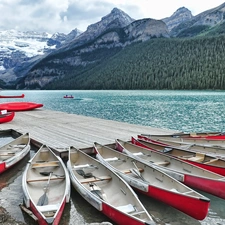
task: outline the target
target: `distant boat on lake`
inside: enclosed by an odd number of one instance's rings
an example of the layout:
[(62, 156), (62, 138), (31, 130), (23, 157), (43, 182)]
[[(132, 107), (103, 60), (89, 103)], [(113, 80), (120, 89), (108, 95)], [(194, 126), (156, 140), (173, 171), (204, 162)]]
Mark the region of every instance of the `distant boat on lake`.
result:
[(62, 98), (75, 98), (71, 95), (66, 95)]
[(19, 95), (0, 95), (0, 98), (24, 98), (25, 95), (23, 94)]

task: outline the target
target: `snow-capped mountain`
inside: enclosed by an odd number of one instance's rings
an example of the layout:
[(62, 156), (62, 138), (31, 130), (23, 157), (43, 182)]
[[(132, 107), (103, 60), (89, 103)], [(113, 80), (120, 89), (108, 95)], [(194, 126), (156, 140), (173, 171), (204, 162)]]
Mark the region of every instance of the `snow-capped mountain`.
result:
[(40, 55), (44, 55), (45, 53), (49, 52), (58, 47), (62, 44), (73, 39), (82, 32), (76, 29), (72, 31), (67, 35), (59, 33), (53, 34), (54, 35), (44, 32), (39, 32), (29, 31), (25, 32), (13, 30), (0, 31), (0, 72), (4, 72), (4, 71), (13, 67), (23, 62), (28, 60), (33, 57)]
[[(54, 48), (56, 47), (52, 46), (48, 46), (47, 44), (47, 40), (53, 35), (46, 33), (41, 33), (30, 31), (32, 32), (24, 32), (13, 30), (8, 30), (4, 31), (0, 31), (0, 70), (4, 70), (9, 68), (11, 67), (8, 62), (10, 62), (6, 59), (10, 59), (14, 58), (15, 59), (14, 65), (16, 62), (15, 56), (19, 61), (19, 57), (22, 57), (24, 59), (32, 57), (38, 55), (43, 55), (47, 49)], [(14, 60), (10, 60), (10, 61), (14, 61)]]

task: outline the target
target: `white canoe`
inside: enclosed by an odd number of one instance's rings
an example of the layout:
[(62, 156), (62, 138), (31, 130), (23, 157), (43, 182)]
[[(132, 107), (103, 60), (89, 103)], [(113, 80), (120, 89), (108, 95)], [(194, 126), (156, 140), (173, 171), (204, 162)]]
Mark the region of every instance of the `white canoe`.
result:
[(191, 188), (195, 188), (204, 191), (221, 198), (225, 199), (225, 191), (224, 193), (225, 185), (225, 177), (207, 170), (191, 164), (181, 160), (165, 154), (135, 145), (128, 142), (117, 139), (115, 148), (120, 151), (133, 156), (140, 160), (158, 168)]
[(132, 225), (151, 225), (155, 224), (155, 223), (138, 198), (136, 194), (126, 182), (111, 170), (95, 159), (82, 151), (71, 147), (69, 154), (69, 159), (67, 165), (68, 170), (70, 174), (71, 181), (73, 186), (82, 197), (94, 207), (119, 225), (123, 225), (127, 224)]
[[(98, 159), (108, 167), (112, 167), (113, 170), (125, 180), (129, 184), (138, 191), (150, 197), (154, 198), (167, 204), (181, 211), (194, 218), (199, 220), (203, 220), (207, 216), (210, 202), (210, 200), (199, 193), (186, 186), (170, 176), (163, 172), (149, 165), (120, 152), (113, 149), (107, 146), (105, 146), (95, 143), (95, 147), (96, 157)], [(184, 204), (184, 202), (188, 202), (188, 204)]]
[(135, 139), (133, 136), (131, 140), (132, 143), (142, 147), (152, 149), (150, 150), (155, 150), (160, 152), (180, 159), (189, 163), (208, 170), (215, 173), (225, 176), (225, 160), (209, 154), (192, 151), (184, 149), (177, 147), (166, 145), (165, 143), (148, 140), (140, 139)]
[(30, 150), (30, 138), (29, 133), (27, 133), (20, 136), (6, 144), (0, 147), (0, 174), (7, 170), (14, 165), (24, 158), (29, 152)]
[(149, 138), (153, 140), (164, 140), (180, 142), (192, 144), (196, 144), (201, 145), (213, 147), (221, 147), (225, 148), (225, 139), (213, 139), (195, 138), (183, 138), (179, 136), (175, 137), (177, 136), (172, 137), (168, 136), (153, 135), (147, 136), (149, 135), (141, 135)]
[(58, 225), (61, 217), (66, 203), (68, 203), (70, 198), (70, 178), (66, 167), (60, 157), (54, 154), (54, 152), (47, 146), (43, 144), (34, 156), (28, 163), (24, 171), (22, 179), (22, 187), (24, 194), (24, 202), (26, 207), (29, 208), (38, 219), (38, 223), (41, 225), (45, 225), (50, 224), (54, 225)]
[(140, 140), (144, 140), (156, 143), (156, 144), (159, 143), (174, 147), (180, 148), (186, 150), (203, 153), (208, 154), (215, 157), (221, 158), (225, 158), (225, 148), (221, 146), (213, 145), (204, 145), (204, 143), (196, 143), (188, 142), (189, 139), (181, 141), (180, 141), (176, 138), (160, 139), (162, 138), (156, 139), (152, 139), (146, 136), (140, 135), (138, 135), (138, 139)]

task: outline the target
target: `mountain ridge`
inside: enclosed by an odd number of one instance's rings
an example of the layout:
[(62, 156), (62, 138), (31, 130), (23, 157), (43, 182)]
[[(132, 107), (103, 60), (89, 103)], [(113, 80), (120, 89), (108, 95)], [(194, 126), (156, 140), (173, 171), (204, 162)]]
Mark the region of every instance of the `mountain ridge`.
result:
[[(97, 23), (89, 25), (86, 31), (78, 33), (68, 40), (70, 41), (65, 41), (66, 37), (65, 35), (61, 34), (56, 35), (50, 39), (48, 41), (49, 46), (58, 46), (52, 51), (46, 51), (44, 57), (38, 56), (36, 63), (34, 58), (29, 66), (29, 59), (25, 65), (21, 65), (17, 68), (13, 68), (14, 73), (16, 74), (14, 78), (15, 82), (16, 88), (32, 88), (30, 87), (42, 88), (55, 80), (63, 79), (70, 70), (77, 68), (83, 67), (84, 70), (95, 65), (101, 63), (104, 57), (87, 57), (87, 54), (98, 52), (97, 54), (105, 54), (109, 57), (112, 57), (114, 53), (111, 55), (107, 53), (104, 49), (110, 49), (114, 52), (120, 51), (124, 48), (135, 43), (148, 41), (149, 39), (158, 38), (166, 38), (184, 36), (188, 37), (200, 35), (203, 31), (207, 33), (214, 24), (218, 25), (223, 22), (224, 4), (201, 13), (195, 16), (192, 15), (190, 10), (184, 7), (179, 8), (172, 16), (160, 20), (148, 19), (135, 20), (118, 8), (114, 8), (110, 13), (105, 16)], [(7, 79), (7, 72), (4, 76), (0, 75), (1, 79), (13, 84), (13, 80)], [(34, 85), (36, 81), (37, 86)], [(193, 31), (195, 28), (195, 34)], [(196, 27), (198, 28), (196, 32)]]

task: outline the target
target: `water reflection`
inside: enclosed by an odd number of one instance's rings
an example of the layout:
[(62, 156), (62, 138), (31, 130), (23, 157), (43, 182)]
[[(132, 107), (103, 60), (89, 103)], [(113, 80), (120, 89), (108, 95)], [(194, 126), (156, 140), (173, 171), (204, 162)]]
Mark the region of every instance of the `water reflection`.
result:
[(71, 206), (72, 204), (71, 211), (71, 220), (75, 222), (75, 220), (77, 224), (85, 224), (94, 223), (92, 222), (100, 223), (106, 221), (110, 222), (115, 225), (117, 225), (116, 224), (109, 220), (108, 217), (107, 217), (92, 206), (84, 199), (80, 195), (72, 186), (71, 188), (71, 202), (72, 200)]

